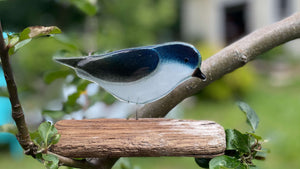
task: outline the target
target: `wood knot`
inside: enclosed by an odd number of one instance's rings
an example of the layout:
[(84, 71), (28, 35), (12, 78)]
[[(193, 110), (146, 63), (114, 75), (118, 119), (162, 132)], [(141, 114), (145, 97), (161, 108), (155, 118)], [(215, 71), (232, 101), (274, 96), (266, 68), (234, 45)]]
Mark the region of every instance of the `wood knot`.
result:
[(239, 61), (240, 61), (244, 64), (247, 64), (245, 63), (249, 62), (248, 57), (241, 52), (237, 49), (235, 51)]

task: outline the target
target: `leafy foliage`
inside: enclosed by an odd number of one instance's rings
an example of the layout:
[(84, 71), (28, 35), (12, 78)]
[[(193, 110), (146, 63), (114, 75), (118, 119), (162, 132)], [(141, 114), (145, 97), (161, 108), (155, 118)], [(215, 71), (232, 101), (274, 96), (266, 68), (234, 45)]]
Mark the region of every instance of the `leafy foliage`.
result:
[(31, 134), (31, 138), (35, 144), (36, 145), (40, 148), (41, 151), (47, 151), (47, 150), (51, 145), (55, 144), (59, 141), (60, 137), (60, 136), (58, 133), (56, 128), (49, 122), (42, 122), (38, 128), (38, 130), (32, 133)]
[[(48, 148), (53, 144), (57, 144), (60, 138), (56, 128), (49, 122), (45, 122), (40, 124), (37, 131), (30, 133), (30, 137), (33, 142), (38, 148), (37, 152), (36, 157), (39, 161), (43, 162), (45, 166), (49, 169), (58, 169), (59, 160), (57, 156), (47, 153)], [(12, 33), (4, 34), (5, 40), (9, 49), (9, 55), (14, 54), (17, 50), (25, 45), (30, 42), (32, 38), (43, 36), (47, 36), (53, 34), (61, 33), (60, 29), (55, 26), (46, 27), (42, 26), (36, 26), (32, 27), (25, 28), (20, 34)], [(1, 126), (1, 130), (5, 131), (14, 132), (15, 129), (10, 126)], [(8, 92), (1, 88), (1, 95), (4, 95)]]
[(9, 52), (10, 55), (14, 54), (17, 50), (21, 48), (27, 44), (34, 38), (42, 36), (45, 36), (53, 34), (57, 34), (61, 33), (61, 31), (58, 27), (54, 26), (45, 27), (43, 26), (35, 26), (31, 27), (28, 27), (24, 29), (21, 33), (11, 33), (7, 34), (7, 43), (9, 47), (10, 47)]
[(248, 125), (249, 124), (252, 128), (254, 132), (257, 128), (259, 121), (259, 119), (256, 113), (255, 112), (247, 103), (243, 102), (238, 102), (238, 105), (243, 112), (246, 113)]
[(267, 151), (263, 150), (261, 145), (263, 140), (261, 136), (259, 136), (254, 133), (257, 128), (259, 122), (259, 118), (253, 109), (247, 104), (243, 102), (238, 102), (239, 108), (246, 114), (247, 120), (247, 124), (253, 129), (252, 132), (247, 132), (244, 134), (239, 131), (235, 129), (225, 129), (226, 137), (226, 150), (225, 155), (216, 157), (212, 159), (207, 159), (195, 158), (196, 163), (201, 167), (205, 168), (216, 169), (243, 169), (256, 168), (253, 162), (254, 159), (260, 160), (264, 160), (266, 155)]
[(229, 168), (238, 169), (246, 169), (247, 167), (246, 165), (242, 163), (237, 159), (236, 158), (224, 155), (223, 156), (219, 156), (214, 158), (211, 160), (210, 160), (209, 164), (209, 168), (212, 169), (220, 169), (224, 168), (225, 169)]
[(235, 129), (227, 129), (225, 130), (226, 136), (226, 150), (236, 150), (243, 153), (248, 153), (252, 150), (249, 149), (250, 145), (250, 139), (249, 135), (245, 134), (243, 134), (237, 130)]
[(52, 145), (57, 144), (60, 138), (60, 134), (58, 134), (57, 130), (54, 126), (54, 125), (49, 122), (44, 122), (39, 125), (38, 130), (30, 134), (31, 138), (34, 143), (39, 149), (38, 148), (38, 153), (36, 156), (37, 159), (41, 162), (49, 169), (57, 169), (58, 167), (59, 160), (56, 156), (51, 154), (47, 154), (47, 152), (48, 148)]
[(42, 154), (42, 158), (44, 161), (44, 165), (45, 165), (47, 169), (58, 169), (59, 165), (59, 160), (57, 156), (50, 154)]

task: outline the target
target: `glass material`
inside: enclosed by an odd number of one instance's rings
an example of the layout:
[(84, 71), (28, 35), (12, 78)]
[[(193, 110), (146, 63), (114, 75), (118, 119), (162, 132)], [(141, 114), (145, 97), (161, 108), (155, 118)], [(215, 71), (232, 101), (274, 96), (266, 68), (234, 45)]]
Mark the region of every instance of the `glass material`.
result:
[(75, 69), (79, 77), (92, 81), (97, 83), (117, 98), (124, 101), (129, 102), (143, 104), (154, 101), (164, 96), (185, 80), (191, 77), (193, 73), (201, 64), (201, 55), (195, 47), (189, 44), (181, 42), (171, 42), (163, 44), (141, 47), (125, 49), (101, 55), (97, 55), (77, 58), (55, 58), (55, 60), (59, 62)]

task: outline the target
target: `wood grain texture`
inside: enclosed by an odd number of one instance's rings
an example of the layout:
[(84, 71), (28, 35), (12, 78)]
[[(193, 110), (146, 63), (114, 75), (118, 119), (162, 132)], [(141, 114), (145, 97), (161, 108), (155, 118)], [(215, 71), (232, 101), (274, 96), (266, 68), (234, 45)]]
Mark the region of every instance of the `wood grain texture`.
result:
[(226, 146), (225, 133), (223, 127), (216, 123), (211, 121), (178, 120), (170, 119), (164, 119), (160, 118), (156, 119), (150, 118), (152, 119), (141, 119), (137, 120), (133, 119), (103, 119), (81, 120), (63, 120), (56, 123), (55, 126), (61, 135), (59, 143), (51, 147), (52, 152), (68, 157), (77, 158), (120, 157), (147, 157), (170, 156), (180, 156), (203, 157), (207, 158), (217, 156), (223, 154)]

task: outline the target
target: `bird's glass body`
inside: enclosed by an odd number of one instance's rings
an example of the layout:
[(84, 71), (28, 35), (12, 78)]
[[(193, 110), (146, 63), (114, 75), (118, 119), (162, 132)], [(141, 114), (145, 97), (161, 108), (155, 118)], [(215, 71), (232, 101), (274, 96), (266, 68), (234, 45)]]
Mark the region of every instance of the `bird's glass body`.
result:
[(170, 43), (134, 48), (125, 49), (101, 55), (75, 58), (56, 58), (57, 61), (75, 69), (77, 73), (80, 77), (97, 83), (110, 93), (119, 99), (128, 102), (143, 104), (154, 101), (164, 96), (186, 79), (190, 78), (193, 73), (201, 63), (201, 56), (197, 49), (190, 44), (179, 42), (172, 42)]

